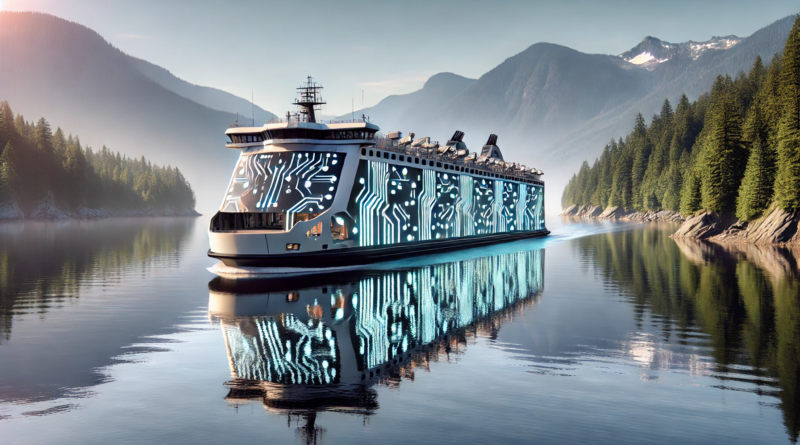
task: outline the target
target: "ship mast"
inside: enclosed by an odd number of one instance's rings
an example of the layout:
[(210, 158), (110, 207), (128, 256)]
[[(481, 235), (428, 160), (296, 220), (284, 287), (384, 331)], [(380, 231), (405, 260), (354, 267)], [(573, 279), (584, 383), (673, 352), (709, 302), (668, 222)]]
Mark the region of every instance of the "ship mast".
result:
[(307, 76), (307, 82), (297, 89), (299, 92), (300, 97), (293, 104), (299, 107), (300, 113), (304, 115), (307, 122), (316, 122), (315, 110), (321, 111), (321, 105), (327, 104), (323, 100), (319, 91), (324, 88), (316, 84), (311, 76)]

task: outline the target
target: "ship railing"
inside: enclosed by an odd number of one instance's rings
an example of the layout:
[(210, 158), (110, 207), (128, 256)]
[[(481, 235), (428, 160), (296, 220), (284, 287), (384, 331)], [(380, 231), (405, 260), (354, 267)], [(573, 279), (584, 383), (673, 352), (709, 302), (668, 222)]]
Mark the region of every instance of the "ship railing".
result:
[[(370, 122), (366, 119), (335, 119), (331, 120), (323, 119), (319, 119), (315, 121), (315, 123), (326, 124), (358, 123), (365, 123)], [(306, 119), (293, 117), (288, 119), (284, 118), (277, 118), (264, 121), (264, 125), (268, 124), (285, 123), (305, 123), (309, 121)], [(229, 128), (246, 127), (250, 127), (254, 125), (248, 125), (248, 122), (239, 123), (237, 120), (229, 125)]]
[(510, 171), (501, 166), (494, 164), (488, 165), (475, 162), (467, 162), (462, 158), (439, 154), (438, 151), (439, 141), (431, 141), (431, 144), (437, 147), (429, 149), (421, 147), (411, 147), (410, 144), (398, 144), (396, 139), (390, 139), (376, 136), (375, 141), (375, 148), (406, 155), (414, 156), (424, 159), (450, 163), (455, 165), (466, 166), (473, 169), (519, 178), (540, 180), (537, 174), (526, 171)]

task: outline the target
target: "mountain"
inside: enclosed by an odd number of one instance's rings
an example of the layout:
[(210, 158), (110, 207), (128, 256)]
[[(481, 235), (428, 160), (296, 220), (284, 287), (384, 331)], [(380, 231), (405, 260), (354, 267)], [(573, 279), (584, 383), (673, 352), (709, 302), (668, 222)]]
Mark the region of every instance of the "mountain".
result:
[[(23, 114), (27, 120), (35, 120), (46, 115), (54, 129), (59, 126), (79, 135), (83, 143), (98, 149), (104, 145), (131, 157), (144, 156), (156, 163), (178, 166), (192, 185), (197, 195), (199, 212), (208, 212), (216, 207), (238, 155), (236, 151), (224, 148), (224, 131), (236, 118), (235, 113), (244, 107), (243, 114), (249, 115), (250, 103), (221, 91), (192, 85), (174, 77), (163, 69), (127, 55), (111, 45), (95, 32), (83, 26), (46, 14), (34, 13), (0, 12), (0, 100), (9, 100), (15, 112)], [(272, 116), (264, 112), (260, 116)]]
[[(475, 80), (444, 71), (429, 78), (420, 90), (405, 95), (392, 95), (385, 98), (375, 106), (356, 111), (355, 116), (367, 115), (371, 121), (390, 126), (386, 128), (382, 127), (384, 131), (392, 131), (392, 123), (403, 123), (406, 131), (417, 131), (418, 135), (422, 136), (430, 118), (440, 116), (447, 110), (450, 101), (475, 81)], [(351, 119), (351, 113), (337, 117), (336, 119)]]
[(250, 101), (215, 88), (196, 85), (185, 81), (175, 76), (166, 69), (141, 59), (131, 57), (130, 63), (143, 74), (163, 87), (208, 108), (238, 115), (241, 123), (249, 125), (252, 119), (259, 124), (277, 117), (274, 114), (254, 105)]
[(629, 133), (636, 114), (640, 112), (646, 117), (651, 116), (659, 111), (664, 99), (669, 99), (674, 107), (681, 94), (686, 94), (691, 101), (710, 89), (717, 75), (730, 75), (734, 77), (741, 71), (749, 71), (756, 57), (761, 56), (765, 64), (772, 60), (773, 56), (782, 51), (795, 17), (789, 16), (761, 29), (738, 43), (723, 50), (703, 52), (696, 57), (676, 57), (662, 63), (657, 68), (647, 71), (652, 86), (646, 94), (628, 106), (617, 108), (583, 123), (579, 128), (556, 143), (552, 152), (557, 159), (565, 159), (580, 155), (580, 163), (584, 159), (592, 159), (599, 154), (605, 141)]
[(678, 58), (689, 58), (695, 60), (708, 51), (723, 50), (729, 49), (743, 40), (733, 35), (721, 37), (715, 36), (709, 40), (702, 42), (689, 41), (682, 43), (670, 43), (648, 35), (643, 41), (633, 48), (618, 56), (625, 61), (649, 70), (655, 69), (661, 63)]
[[(560, 191), (584, 159), (592, 160), (599, 155), (606, 141), (629, 133), (637, 113), (641, 112), (646, 118), (658, 112), (665, 98), (675, 105), (684, 92), (692, 101), (709, 89), (718, 74), (736, 76), (741, 70), (748, 71), (758, 54), (767, 63), (782, 50), (794, 19), (791, 15), (775, 22), (744, 38), (731, 35), (675, 44), (650, 36), (621, 55), (585, 54), (563, 46), (547, 43), (538, 43), (515, 55), (474, 81), (453, 84), (449, 88), (441, 83), (456, 78), (454, 74), (442, 73), (432, 77), (440, 80), (435, 89), (427, 86), (410, 94), (389, 97), (364, 112), (385, 130), (401, 130), (445, 141), (457, 128), (466, 132), (465, 142), (475, 151), (483, 145), (489, 133), (500, 134), (499, 144), (507, 158), (540, 168), (547, 173), (548, 189)], [(448, 90), (448, 95), (433, 95), (435, 91)], [(550, 199), (555, 207), (558, 200)]]
[(622, 104), (631, 103), (650, 91), (646, 71), (629, 68), (608, 56), (585, 54), (563, 46), (547, 43), (538, 43), (505, 61), (476, 80), (467, 79), (451, 73), (442, 73), (432, 76), (421, 90), (408, 94), (388, 97), (375, 106), (363, 112), (385, 130), (399, 129), (444, 142), (457, 129), (466, 131), (465, 142), (475, 149), (483, 145), (490, 133), (498, 134), (506, 157), (520, 159), (553, 144), (560, 138), (577, 128), (580, 124)]

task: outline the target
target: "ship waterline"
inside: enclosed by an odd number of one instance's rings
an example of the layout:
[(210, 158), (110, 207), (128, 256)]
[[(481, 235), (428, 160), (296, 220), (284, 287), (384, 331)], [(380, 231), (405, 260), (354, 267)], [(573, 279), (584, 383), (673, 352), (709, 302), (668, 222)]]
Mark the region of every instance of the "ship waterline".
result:
[(316, 96), (318, 87), (310, 82), (301, 91), (301, 115), (261, 127), (232, 127), (226, 133), (230, 139), (229, 148), (239, 149), (241, 153), (219, 211), (212, 219), (209, 231), (210, 255), (231, 266), (274, 267), (321, 267), (371, 263), (413, 255), (471, 247), (549, 234), (544, 223), (544, 185), (540, 171), (503, 161), (496, 135), (491, 135), (480, 155), (468, 152), (460, 130), (442, 147), (426, 138), (414, 140), (412, 134), (404, 138), (397, 132), (380, 138), (379, 127), (365, 120), (342, 123), (319, 123), (314, 120), (314, 107), (323, 102)]

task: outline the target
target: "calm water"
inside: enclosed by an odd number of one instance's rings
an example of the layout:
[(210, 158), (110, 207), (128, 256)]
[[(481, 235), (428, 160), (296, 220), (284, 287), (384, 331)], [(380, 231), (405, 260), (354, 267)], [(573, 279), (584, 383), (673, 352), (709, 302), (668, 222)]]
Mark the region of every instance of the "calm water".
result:
[(0, 224), (0, 444), (95, 443), (327, 443), (795, 443), (800, 429), (800, 308), (799, 251), (752, 247), (729, 249), (669, 239), (672, 226), (550, 223), (554, 237), (398, 262), (374, 270), (290, 279), (233, 281), (217, 278), (205, 270), (215, 262), (206, 257), (205, 221), (200, 219)]

